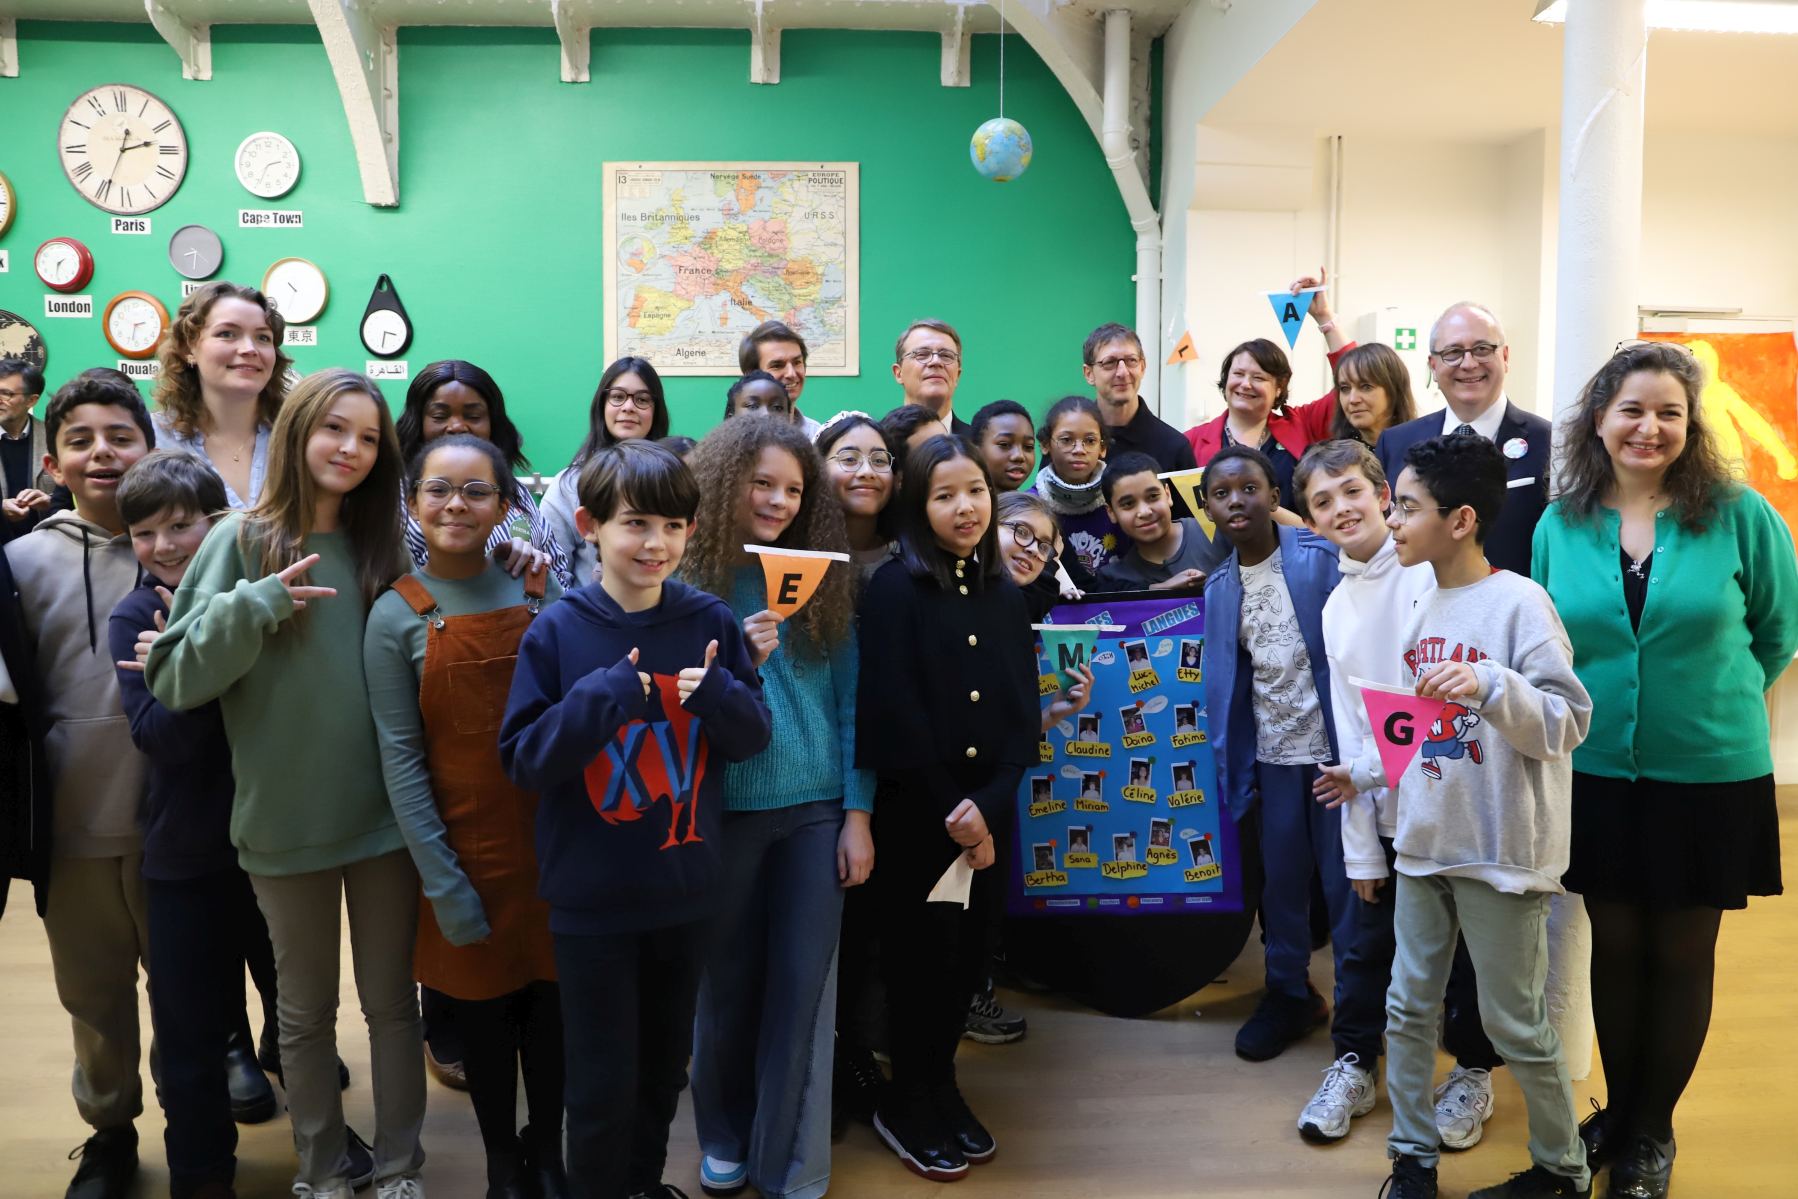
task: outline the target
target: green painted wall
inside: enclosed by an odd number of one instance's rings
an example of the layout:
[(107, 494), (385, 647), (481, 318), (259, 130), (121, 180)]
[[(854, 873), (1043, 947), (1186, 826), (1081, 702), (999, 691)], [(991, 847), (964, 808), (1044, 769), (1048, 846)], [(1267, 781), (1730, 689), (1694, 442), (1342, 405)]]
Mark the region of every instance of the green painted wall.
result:
[[(749, 85), (746, 31), (594, 30), (591, 84), (559, 83), (557, 40), (550, 29), (402, 29), (400, 38), (401, 206), (379, 210), (364, 203), (339, 95), (316, 31), (305, 27), (215, 26), (211, 82), (182, 81), (178, 59), (146, 25), (21, 22), (19, 78), (0, 80), (0, 168), (19, 191), (19, 216), (1, 242), (13, 261), (0, 283), (0, 305), (30, 318), (47, 336), (51, 387), (86, 366), (117, 362), (95, 320), (46, 319), (31, 256), (45, 238), (73, 235), (95, 252), (95, 310), (123, 289), (150, 290), (175, 310), (182, 282), (167, 262), (167, 239), (181, 224), (204, 223), (221, 233), (227, 254), (220, 276), (255, 284), (275, 258), (299, 254), (320, 264), (332, 288), (316, 348), (290, 348), (301, 370), (368, 361), (356, 329), (377, 274), (390, 273), (418, 331), (405, 357), (415, 371), (433, 358), (467, 357), (495, 374), (539, 470), (558, 469), (584, 433), (586, 407), (602, 367), (600, 163), (607, 160), (847, 160), (861, 163), (861, 376), (810, 381), (804, 408), (816, 417), (847, 407), (882, 413), (901, 398), (889, 372), (891, 339), (915, 315), (940, 315), (959, 326), (969, 349), (957, 413), (1004, 395), (1041, 411), (1055, 396), (1081, 389), (1079, 342), (1100, 321), (1132, 319), (1133, 241), (1123, 207), (1094, 138), (1044, 65), (1016, 38), (1007, 46), (1007, 113), (1031, 129), (1037, 153), (1028, 174), (1008, 185), (983, 181), (968, 164), (970, 133), (996, 110), (997, 39), (985, 35), (973, 43), (973, 88), (939, 86), (940, 40), (934, 35), (791, 30), (783, 36), (781, 84)], [(108, 215), (79, 198), (63, 177), (53, 145), (65, 106), (90, 85), (130, 81), (167, 100), (183, 122), (191, 146), (190, 170), (177, 196), (152, 214), (153, 236), (113, 236)], [(263, 202), (237, 184), (230, 159), (243, 136), (266, 127), (288, 135), (303, 156), (302, 181), (286, 198)], [(669, 379), (675, 431), (698, 436), (718, 418), (723, 379)], [(301, 208), (302, 230), (237, 230), (239, 208)], [(404, 387), (386, 387), (396, 408)]]

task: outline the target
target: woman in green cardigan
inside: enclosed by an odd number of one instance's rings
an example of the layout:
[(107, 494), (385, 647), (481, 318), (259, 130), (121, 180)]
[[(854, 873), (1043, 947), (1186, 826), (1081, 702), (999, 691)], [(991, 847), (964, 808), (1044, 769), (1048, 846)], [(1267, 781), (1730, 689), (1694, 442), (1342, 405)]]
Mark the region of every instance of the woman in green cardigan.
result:
[(1745, 908), (1748, 896), (1780, 894), (1779, 836), (1765, 695), (1798, 648), (1798, 573), (1792, 536), (1766, 499), (1733, 479), (1708, 430), (1700, 399), (1705, 380), (1693, 356), (1671, 343), (1639, 343), (1619, 350), (1589, 382), (1562, 430), (1565, 490), (1544, 514), (1534, 535), (1533, 574), (1552, 596), (1573, 644), (1575, 671), (1598, 703), (1587, 740), (1574, 754), (1572, 859), (1563, 884), (1584, 897), (1593, 927), (1592, 985), (1597, 1036), (1608, 1089), (1608, 1106), (1582, 1127), (1592, 1168), (1611, 1162), (1610, 1196), (1648, 1199), (1666, 1194), (1674, 1153), (1672, 1114), (1701, 1053), (1711, 1013), (1715, 948), (1722, 910)]

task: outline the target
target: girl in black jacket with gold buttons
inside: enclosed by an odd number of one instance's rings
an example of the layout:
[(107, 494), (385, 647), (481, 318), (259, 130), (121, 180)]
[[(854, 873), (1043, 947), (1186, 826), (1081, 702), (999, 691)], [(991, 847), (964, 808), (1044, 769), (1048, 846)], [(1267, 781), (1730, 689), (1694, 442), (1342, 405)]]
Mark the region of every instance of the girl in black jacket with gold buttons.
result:
[(1024, 599), (1006, 573), (996, 545), (993, 485), (981, 460), (959, 439), (939, 435), (910, 453), (896, 506), (901, 552), (869, 580), (860, 615), (861, 660), (857, 709), (857, 765), (878, 772), (874, 825), (876, 868), (869, 882), (878, 914), (891, 1024), (892, 1081), (876, 1115), (876, 1130), (911, 1170), (931, 1180), (952, 1181), (995, 1154), (994, 1140), (964, 1103), (955, 1082), (954, 1059), (971, 995), (983, 985), (982, 888), (973, 889), (973, 907), (927, 900), (934, 886), (961, 854), (974, 869), (994, 868), (994, 832), (1010, 822), (1020, 777), (1036, 755), (1040, 714), (1036, 689), (1037, 664)]

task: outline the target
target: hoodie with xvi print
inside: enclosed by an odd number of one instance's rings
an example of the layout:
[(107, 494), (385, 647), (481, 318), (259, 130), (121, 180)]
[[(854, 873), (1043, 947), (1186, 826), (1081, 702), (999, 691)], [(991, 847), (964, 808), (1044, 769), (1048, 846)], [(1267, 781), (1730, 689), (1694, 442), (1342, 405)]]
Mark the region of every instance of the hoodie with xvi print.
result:
[[(575, 936), (635, 932), (692, 922), (712, 914), (720, 871), (725, 762), (743, 761), (764, 750), (770, 739), (770, 717), (740, 629), (725, 601), (671, 580), (655, 608), (625, 613), (598, 583), (576, 589), (535, 619), (523, 638), (500, 736), (501, 763), (518, 786), (538, 793), (537, 836), (541, 896), (551, 906), (551, 931)], [(681, 705), (677, 682), (682, 669), (703, 665), (708, 644), (716, 639), (720, 649), (696, 691)], [(639, 672), (653, 678), (647, 697)]]

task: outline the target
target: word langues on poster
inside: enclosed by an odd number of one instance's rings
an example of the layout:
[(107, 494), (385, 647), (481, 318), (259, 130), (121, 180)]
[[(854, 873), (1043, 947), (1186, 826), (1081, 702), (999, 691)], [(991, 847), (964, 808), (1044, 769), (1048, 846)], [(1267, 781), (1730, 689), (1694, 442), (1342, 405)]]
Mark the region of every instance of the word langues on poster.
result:
[(1080, 680), (1080, 667), (1090, 668), (1094, 682), (1088, 707), (1048, 729), (1039, 745), (1038, 763), (1020, 787), (1018, 852), (1011, 906), (1014, 913), (1172, 913), (1201, 907), (1240, 911), (1242, 900), (1234, 827), (1219, 807), (1202, 682), (1203, 606), (1195, 598), (1112, 598), (1060, 605), (1034, 629), (1041, 641), (1039, 692), (1045, 702)]

